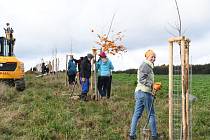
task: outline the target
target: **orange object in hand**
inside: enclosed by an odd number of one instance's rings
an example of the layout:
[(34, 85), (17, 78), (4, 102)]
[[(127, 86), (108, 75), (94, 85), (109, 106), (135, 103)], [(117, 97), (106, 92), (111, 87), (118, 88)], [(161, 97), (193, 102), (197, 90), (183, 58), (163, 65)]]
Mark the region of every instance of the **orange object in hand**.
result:
[(161, 82), (155, 82), (153, 85), (153, 89), (157, 91), (159, 91), (160, 90), (162, 86), (161, 87)]

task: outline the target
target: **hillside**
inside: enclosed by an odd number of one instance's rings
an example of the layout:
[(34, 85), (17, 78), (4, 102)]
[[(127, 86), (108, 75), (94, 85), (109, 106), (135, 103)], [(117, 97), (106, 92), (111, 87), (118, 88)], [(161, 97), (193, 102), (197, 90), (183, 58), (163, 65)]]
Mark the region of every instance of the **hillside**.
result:
[[(113, 86), (111, 99), (106, 100), (82, 102), (77, 100), (73, 100), (69, 98), (70, 90), (65, 85), (65, 80), (64, 73), (59, 73), (58, 78), (55, 76), (48, 76), (36, 78), (34, 74), (27, 74), (26, 79), (27, 89), (22, 92), (18, 92), (14, 89), (1, 84), (0, 91), (0, 139), (22, 139), (26, 140), (33, 139), (50, 139), (87, 140), (122, 140), (127, 139), (134, 104), (133, 93), (136, 82), (136, 74), (113, 74)], [(210, 75), (193, 75), (192, 92), (198, 99), (193, 103), (192, 122), (193, 140), (206, 140), (210, 139), (210, 124), (209, 120), (210, 112), (210, 86)], [(155, 102), (158, 124), (158, 130), (164, 140), (168, 139), (168, 88), (168, 75), (156, 75), (156, 81), (161, 81), (163, 85), (163, 89), (159, 93)], [(138, 127), (138, 137), (140, 137), (142, 128), (145, 122), (146, 115), (145, 113)], [(78, 86), (74, 93), (79, 94), (80, 91)]]

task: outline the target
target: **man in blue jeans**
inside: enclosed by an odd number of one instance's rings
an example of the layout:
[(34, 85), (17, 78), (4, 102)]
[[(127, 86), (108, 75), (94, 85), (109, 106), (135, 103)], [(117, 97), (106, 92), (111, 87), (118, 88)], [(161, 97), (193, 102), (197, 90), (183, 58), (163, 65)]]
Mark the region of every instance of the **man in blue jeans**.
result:
[(146, 59), (140, 66), (138, 70), (137, 76), (138, 80), (137, 82), (138, 82), (137, 86), (135, 90), (135, 106), (133, 115), (131, 123), (130, 133), (129, 138), (130, 136), (130, 140), (133, 140), (137, 138), (136, 133), (136, 129), (138, 121), (141, 117), (145, 106), (147, 110), (148, 113), (150, 109), (151, 106), (151, 110), (149, 120), (150, 125), (151, 129), (152, 140), (158, 140), (156, 122), (156, 118), (154, 109), (152, 105), (152, 102), (154, 97), (152, 93), (154, 80), (154, 75), (153, 70), (154, 66), (154, 62), (156, 58), (156, 57), (155, 53), (151, 50), (148, 50), (145, 54)]
[(90, 83), (89, 81), (91, 74), (91, 61), (93, 57), (93, 55), (91, 54), (87, 54), (87, 56), (85, 56), (81, 62), (80, 67), (80, 82), (82, 87), (81, 96), (81, 100), (83, 101), (87, 101), (87, 94), (89, 91), (89, 87)]

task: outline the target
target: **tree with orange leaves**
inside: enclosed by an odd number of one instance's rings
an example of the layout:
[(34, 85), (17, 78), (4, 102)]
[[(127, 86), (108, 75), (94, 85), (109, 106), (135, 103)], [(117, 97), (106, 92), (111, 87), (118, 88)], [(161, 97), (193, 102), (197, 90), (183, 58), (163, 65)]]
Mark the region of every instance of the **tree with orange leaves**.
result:
[[(127, 52), (127, 50), (125, 46), (122, 42), (122, 40), (124, 36), (123, 34), (122, 36), (122, 32), (119, 32), (115, 34), (112, 36), (112, 40), (110, 37), (109, 39), (107, 34), (101, 34), (103, 35), (97, 34), (98, 40), (97, 39), (96, 44), (100, 46), (101, 50), (105, 52), (113, 55), (117, 54), (121, 54), (122, 53)], [(94, 30), (91, 31), (94, 32)]]

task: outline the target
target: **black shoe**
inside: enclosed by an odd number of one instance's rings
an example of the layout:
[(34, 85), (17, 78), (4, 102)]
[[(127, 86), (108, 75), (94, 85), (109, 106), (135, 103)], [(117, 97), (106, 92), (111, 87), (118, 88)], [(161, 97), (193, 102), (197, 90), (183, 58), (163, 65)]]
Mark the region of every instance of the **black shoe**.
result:
[(85, 95), (83, 94), (81, 94), (80, 99), (82, 101), (86, 100), (85, 99)]
[(129, 140), (133, 140), (137, 139), (136, 135), (132, 136), (129, 136)]
[(87, 96), (87, 94), (81, 94), (80, 99), (82, 101), (88, 101)]

